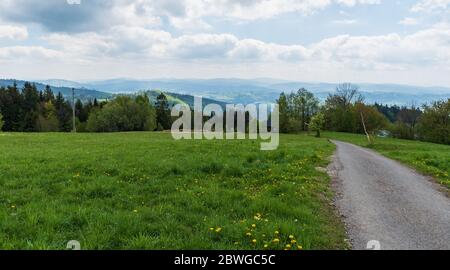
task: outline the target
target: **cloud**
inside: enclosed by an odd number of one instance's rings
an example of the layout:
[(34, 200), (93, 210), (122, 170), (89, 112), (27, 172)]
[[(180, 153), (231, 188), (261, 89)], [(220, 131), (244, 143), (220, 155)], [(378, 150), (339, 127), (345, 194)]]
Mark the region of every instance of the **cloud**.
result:
[(436, 25), (429, 29), (423, 30), (403, 37), (398, 34), (393, 34), (374, 36), (356, 36), (342, 35), (324, 40), (312, 46), (316, 59), (322, 59), (322, 61), (326, 61), (345, 64), (350, 66), (353, 65), (356, 67), (381, 69), (386, 68), (405, 68), (413, 66), (419, 66), (448, 65), (450, 61), (450, 26), (445, 24)]
[(173, 61), (177, 62), (196, 61), (227, 64), (240, 62), (271, 63), (278, 62), (303, 64), (308, 63), (326, 63), (353, 68), (376, 69), (404, 69), (414, 66), (450, 65), (450, 24), (437, 24), (430, 28), (407, 35), (392, 34), (371, 36), (359, 36), (341, 35), (325, 39), (310, 45), (295, 44), (291, 45), (284, 45), (273, 43), (269, 43), (254, 39), (241, 39), (231, 34), (187, 34), (176, 37), (168, 32), (137, 27), (114, 27), (107, 34), (101, 35), (94, 33), (82, 33), (74, 35), (62, 34), (51, 34), (46, 40), (53, 46), (60, 49), (65, 55), (70, 55), (75, 59), (84, 59), (95, 62), (104, 59), (117, 60), (162, 61)]
[(0, 47), (0, 60), (10, 60), (15, 61), (25, 59), (44, 59), (48, 60), (50, 59), (54, 60), (56, 58), (61, 58), (65, 55), (59, 51), (53, 50), (38, 46), (11, 46), (9, 47)]
[(450, 5), (450, 0), (420, 0), (419, 2), (414, 5), (411, 9), (412, 12), (426, 12), (443, 11), (449, 9)]
[(28, 38), (28, 32), (26, 27), (22, 26), (4, 25), (0, 25), (0, 39), (22, 40), (24, 40)]
[(399, 21), (399, 24), (407, 26), (418, 25), (419, 23), (419, 21), (418, 20), (414, 18), (407, 17), (403, 19), (404, 20)]
[(344, 20), (334, 20), (333, 23), (335, 24), (346, 25), (350, 25), (355, 24), (359, 21), (352, 19), (346, 19)]
[(226, 19), (249, 20), (254, 20), (271, 18), (284, 13), (298, 13), (307, 15), (323, 9), (333, 4), (351, 7), (357, 5), (370, 5), (379, 4), (381, 0), (150, 0), (95, 0), (83, 1), (78, 5), (69, 5), (65, 0), (1, 0), (0, 5), (0, 18), (17, 23), (32, 23), (41, 25), (52, 32), (64, 32), (68, 33), (98, 31), (119, 25), (148, 27), (159, 27), (165, 20), (176, 28), (192, 30), (198, 27), (204, 29), (211, 28), (204, 20), (208, 17), (213, 17)]

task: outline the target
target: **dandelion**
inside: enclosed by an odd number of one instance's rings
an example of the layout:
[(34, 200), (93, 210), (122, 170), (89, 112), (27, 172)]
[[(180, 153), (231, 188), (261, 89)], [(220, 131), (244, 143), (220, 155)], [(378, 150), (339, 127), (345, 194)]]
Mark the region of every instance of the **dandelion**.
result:
[(297, 243), (297, 242), (294, 238), (292, 241), (291, 239), (291, 244), (293, 244)]
[(211, 226), (210, 231), (214, 231), (214, 228), (212, 227)]
[(256, 238), (255, 240), (254, 238), (252, 241), (253, 244), (256, 244), (257, 242)]
[(219, 227), (217, 228), (216, 228), (215, 232), (218, 233), (220, 233), (222, 230), (223, 229)]
[(274, 238), (272, 242), (274, 243), (278, 243), (281, 241), (277, 238), (275, 238), (275, 240)]
[(138, 213), (138, 210), (134, 209), (136, 210), (133, 210), (133, 213)]
[(291, 245), (289, 244), (288, 243), (285, 247), (289, 249), (290, 247), (291, 249)]
[(17, 207), (15, 205), (11, 205), (11, 209), (12, 207), (13, 209)]
[(276, 231), (274, 232), (276, 236), (277, 235), (279, 234), (279, 231)]
[(248, 232), (245, 234), (248, 236), (252, 236), (252, 233)]
[(268, 244), (264, 244), (264, 248), (268, 248)]
[(251, 224), (252, 228), (256, 228), (256, 224), (252, 224), (252, 226)]
[(294, 236), (293, 235), (289, 235), (289, 239), (294, 239)]
[(300, 245), (297, 246), (298, 250), (302, 250), (304, 248)]

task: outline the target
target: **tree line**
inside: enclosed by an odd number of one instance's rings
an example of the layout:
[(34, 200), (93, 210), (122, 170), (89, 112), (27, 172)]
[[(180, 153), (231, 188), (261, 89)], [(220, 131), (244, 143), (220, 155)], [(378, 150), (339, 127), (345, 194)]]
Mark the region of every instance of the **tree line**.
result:
[[(118, 96), (113, 100), (100, 102), (96, 99), (83, 102), (77, 99), (74, 106), (75, 114), (76, 130), (82, 132), (103, 132), (126, 131), (148, 131), (168, 129), (171, 125), (170, 112), (166, 96), (162, 92), (157, 98), (156, 104), (152, 104), (146, 94), (131, 96)], [(14, 132), (69, 132), (73, 130), (73, 105), (59, 93), (55, 96), (50, 86), (46, 86), (45, 91), (38, 91), (35, 84), (27, 83), (19, 90), (16, 84), (5, 87), (0, 87), (0, 130)]]
[(444, 144), (450, 144), (450, 98), (446, 101), (439, 101), (420, 107), (413, 106), (409, 107), (390, 106), (379, 104), (369, 105), (364, 103), (364, 99), (357, 86), (348, 83), (339, 85), (334, 93), (329, 95), (322, 106), (312, 93), (304, 89), (289, 94), (281, 93), (277, 101), (280, 111), (280, 132), (289, 133), (303, 131), (314, 131), (318, 137), (321, 130), (366, 134), (370, 143), (379, 132), (398, 138), (420, 140)]
[[(318, 137), (322, 130), (357, 133), (365, 134), (370, 142), (380, 132), (387, 133), (396, 138), (421, 140), (445, 144), (450, 144), (450, 99), (446, 101), (439, 101), (420, 107), (413, 106), (409, 107), (390, 106), (379, 104), (369, 105), (364, 103), (364, 99), (357, 86), (347, 83), (338, 86), (335, 93), (329, 95), (323, 105), (308, 89), (301, 89), (290, 94), (281, 93), (278, 102), (280, 113), (280, 132), (285, 133), (292, 133), (304, 131), (314, 131)], [(155, 103), (151, 103), (147, 95), (144, 93), (132, 96), (119, 96), (110, 101), (97, 101), (96, 99), (84, 102), (78, 99), (75, 103), (75, 119), (77, 131), (85, 132), (147, 131), (171, 129), (172, 121), (168, 100), (163, 92), (158, 96)], [(19, 90), (16, 84), (5, 87), (0, 87), (0, 130), (15, 132), (70, 132), (73, 128), (72, 104), (59, 93), (55, 95), (49, 85), (42, 91), (38, 91), (35, 85), (28, 82)], [(251, 120), (246, 113), (246, 124)], [(205, 117), (204, 122), (209, 118)]]

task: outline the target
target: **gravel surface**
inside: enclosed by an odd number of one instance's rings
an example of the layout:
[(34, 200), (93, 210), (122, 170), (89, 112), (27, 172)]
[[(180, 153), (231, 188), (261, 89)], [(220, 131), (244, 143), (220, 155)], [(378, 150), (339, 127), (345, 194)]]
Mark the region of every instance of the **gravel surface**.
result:
[(344, 219), (353, 249), (366, 249), (369, 241), (374, 240), (379, 241), (381, 248), (386, 250), (443, 249), (450, 249), (450, 199), (442, 192), (441, 187), (428, 178), (397, 162), (382, 156), (373, 151), (343, 142), (333, 141), (337, 146), (334, 162), (329, 166), (329, 173), (333, 176), (338, 195), (335, 203)]

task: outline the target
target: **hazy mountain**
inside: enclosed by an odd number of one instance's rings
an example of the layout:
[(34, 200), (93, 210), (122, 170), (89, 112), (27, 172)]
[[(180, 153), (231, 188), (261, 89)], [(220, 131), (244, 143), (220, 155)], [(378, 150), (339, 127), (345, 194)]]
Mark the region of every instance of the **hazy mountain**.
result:
[[(176, 94), (193, 96), (194, 95), (229, 103), (242, 103), (246, 104), (251, 103), (274, 102), (282, 91), (287, 93), (298, 90), (300, 88), (306, 88), (315, 94), (320, 100), (324, 101), (329, 94), (334, 92), (337, 84), (329, 83), (319, 83), (297, 82), (267, 78), (250, 79), (222, 79), (162, 79), (148, 80), (116, 79), (99, 81), (79, 82), (60, 80), (51, 80), (43, 81), (49, 84), (64, 87), (76, 87), (80, 89), (93, 89), (104, 92), (115, 93), (134, 93), (138, 91), (156, 90), (155, 89)], [(377, 102), (387, 104), (407, 105), (414, 104), (418, 105), (432, 101), (450, 98), (450, 88), (440, 87), (426, 87), (390, 84), (365, 84), (358, 84), (365, 97), (366, 102), (371, 103)]]
[[(145, 89), (158, 89), (174, 93), (192, 95), (198, 95), (209, 98), (226, 102), (233, 103), (274, 102), (282, 91), (287, 92), (291, 92), (303, 87), (311, 91), (323, 101), (330, 93), (334, 92), (337, 84), (327, 83), (318, 83), (296, 82), (265, 78), (251, 80), (239, 79), (215, 79), (203, 80), (188, 79), (184, 80), (180, 79), (142, 80), (118, 79), (102, 81), (90, 82), (84, 85), (85, 87), (113, 93), (122, 92), (133, 92)], [(390, 104), (406, 105), (415, 104), (422, 104), (437, 100), (445, 99), (450, 97), (450, 88), (440, 87), (425, 87), (390, 84), (358, 84), (365, 97), (367, 102), (372, 103), (376, 102)]]

